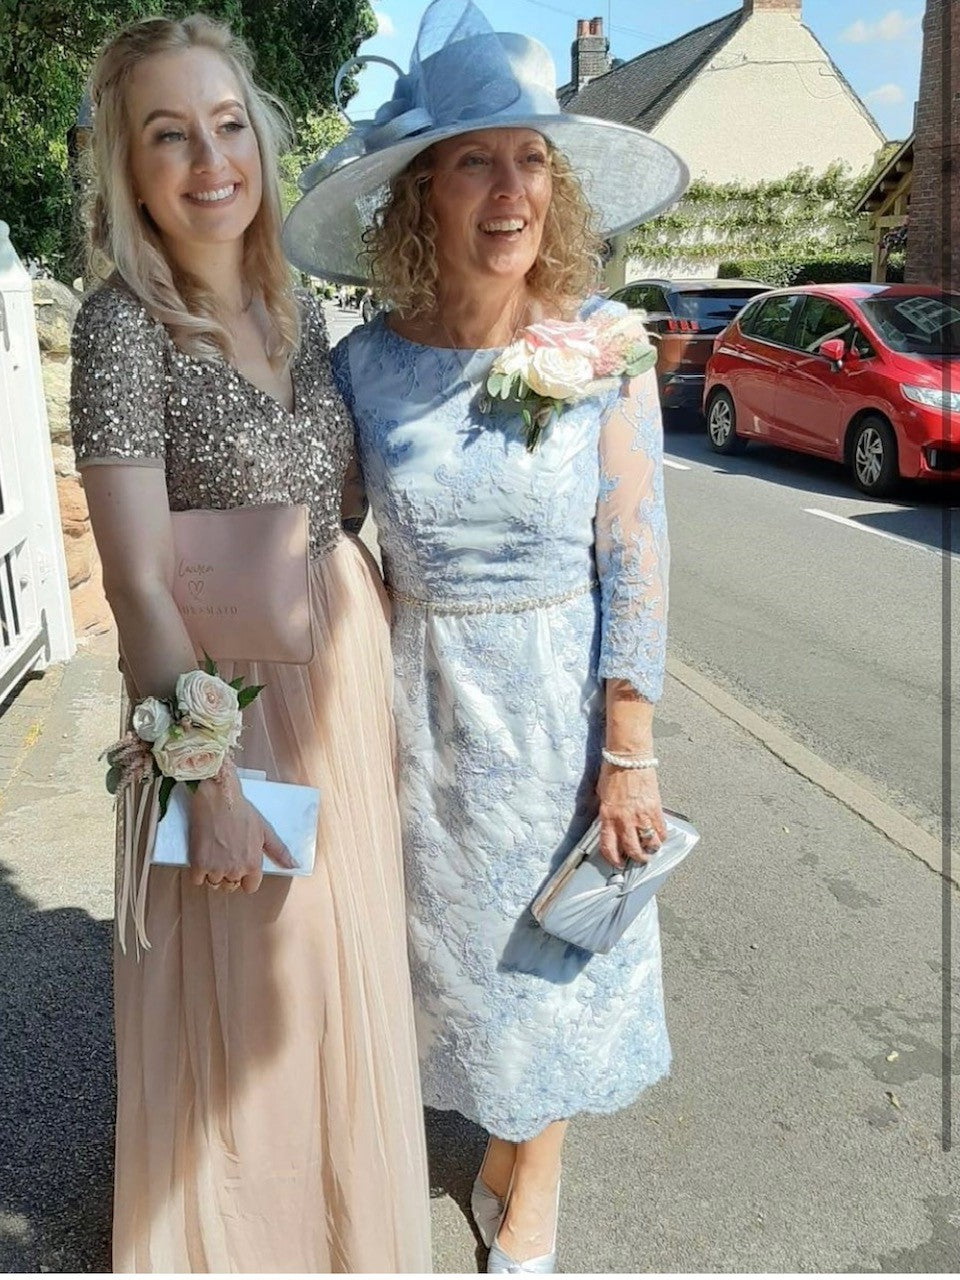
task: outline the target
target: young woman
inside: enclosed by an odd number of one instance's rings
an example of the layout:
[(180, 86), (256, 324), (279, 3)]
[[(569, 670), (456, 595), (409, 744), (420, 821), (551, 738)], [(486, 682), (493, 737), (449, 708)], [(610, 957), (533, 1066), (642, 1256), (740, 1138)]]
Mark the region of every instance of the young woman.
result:
[(241, 763), (276, 780), (309, 784), (322, 791), (315, 871), (310, 877), (261, 876), (263, 854), (288, 867), (290, 855), (239, 790), (235, 772), (199, 784), (190, 811), (190, 871), (145, 866), (148, 849), (135, 849), (134, 883), (149, 878), (139, 931), (150, 948), (124, 943), (128, 923), (119, 910), (116, 959), (117, 1107), (114, 1269), (123, 1272), (420, 1272), (430, 1267), (426, 1168), (404, 934), (386, 607), (378, 577), (359, 543), (341, 532), (341, 506), (352, 453), (351, 423), (332, 379), (323, 316), (312, 297), (294, 292), (280, 249), (276, 157), (282, 117), (251, 79), (246, 52), (226, 28), (197, 15), (183, 21), (147, 20), (122, 31), (104, 50), (93, 73), (95, 182), (91, 240), (110, 278), (84, 301), (74, 334), (72, 428), (119, 638), (128, 699), (171, 695), (179, 675), (196, 667), (194, 648), (174, 601), (171, 511), (276, 503), (306, 503), (310, 514), (310, 592), (316, 655), (308, 665), (221, 664), (221, 675), (265, 686), (244, 715)]
[[(605, 234), (641, 221), (681, 196), (687, 173), (674, 154), (635, 129), (560, 114), (548, 51), (522, 36), (495, 34), (472, 3), (436, 0), (423, 19), (413, 63), (377, 116), (313, 172), (321, 179), (289, 216), (284, 240), (295, 263), (323, 275), (363, 278), (357, 259), (366, 246), (374, 286), (395, 308), (347, 337), (334, 354), (338, 378), (356, 419), (361, 466), (379, 533), (391, 595), (411, 958), (425, 1101), (473, 1118), (493, 1135), (472, 1201), (492, 1272), (553, 1271), (562, 1143), (569, 1116), (624, 1108), (669, 1068), (655, 902), (608, 956), (589, 956), (540, 932), (527, 909), (546, 877), (600, 813), (602, 850), (613, 866), (649, 857), (665, 834), (653, 749), (653, 707), (663, 683), (668, 575), (660, 413), (654, 370), (576, 401), (528, 451), (520, 408), (494, 404), (483, 386), (495, 358), (525, 332), (546, 351), (559, 384), (598, 325), (621, 312), (595, 295), (599, 246), (581, 177)], [(535, 321), (579, 321), (575, 329), (527, 330)], [(362, 240), (365, 216), (386, 183), (387, 194)]]

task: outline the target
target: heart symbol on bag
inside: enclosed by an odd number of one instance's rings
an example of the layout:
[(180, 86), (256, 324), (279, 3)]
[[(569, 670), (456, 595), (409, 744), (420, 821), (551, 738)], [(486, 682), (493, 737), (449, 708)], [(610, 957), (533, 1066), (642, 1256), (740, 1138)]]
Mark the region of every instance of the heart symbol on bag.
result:
[(198, 599), (203, 595), (205, 584), (202, 579), (197, 579), (195, 580), (190, 580), (188, 583), (189, 590), (193, 597)]

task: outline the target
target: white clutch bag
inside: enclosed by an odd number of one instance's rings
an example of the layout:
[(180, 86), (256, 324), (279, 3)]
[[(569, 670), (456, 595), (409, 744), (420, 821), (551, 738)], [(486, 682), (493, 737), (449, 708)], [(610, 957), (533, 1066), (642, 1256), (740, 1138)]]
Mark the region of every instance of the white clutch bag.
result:
[(619, 872), (601, 856), (599, 850), (600, 822), (596, 820), (543, 888), (530, 908), (535, 918), (548, 933), (591, 952), (602, 954), (609, 952), (670, 875), (699, 841), (699, 834), (689, 821), (664, 810), (668, 837), (646, 865), (631, 861)]
[[(314, 868), (320, 797), (319, 789), (300, 785), (267, 781), (265, 771), (237, 769), (243, 794), (271, 825), (290, 852), (297, 865), (293, 871), (280, 867), (265, 855), (262, 866), (263, 874), (291, 876), (309, 876)], [(158, 826), (151, 860), (153, 864), (181, 867), (188, 866), (188, 818), (191, 793), (184, 784), (177, 784), (171, 793), (166, 813)]]

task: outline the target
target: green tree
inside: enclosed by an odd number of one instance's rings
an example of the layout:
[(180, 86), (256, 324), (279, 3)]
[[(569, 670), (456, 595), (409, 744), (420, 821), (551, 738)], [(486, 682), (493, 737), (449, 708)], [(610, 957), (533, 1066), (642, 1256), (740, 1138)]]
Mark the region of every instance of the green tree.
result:
[(280, 178), (284, 211), (288, 211), (299, 196), (297, 180), (301, 172), (323, 154), (343, 139), (348, 131), (348, 126), (342, 114), (334, 109), (329, 108), (322, 111), (310, 111), (298, 122), (296, 146), (280, 160)]
[[(211, 16), (227, 20), (249, 44), (256, 60), (258, 80), (288, 105), (298, 126), (305, 125), (309, 141), (321, 141), (334, 130), (337, 117), (330, 114), (335, 71), (377, 27), (369, 0), (205, 0), (201, 5), (195, 0), (0, 0), (0, 217), (9, 223), (13, 242), (21, 256), (44, 258), (54, 271), (68, 278), (73, 274), (73, 188), (69, 170), (68, 135), (75, 122), (92, 61), (100, 44), (123, 24), (156, 12), (182, 16), (200, 7)], [(302, 147), (308, 161), (317, 153)]]

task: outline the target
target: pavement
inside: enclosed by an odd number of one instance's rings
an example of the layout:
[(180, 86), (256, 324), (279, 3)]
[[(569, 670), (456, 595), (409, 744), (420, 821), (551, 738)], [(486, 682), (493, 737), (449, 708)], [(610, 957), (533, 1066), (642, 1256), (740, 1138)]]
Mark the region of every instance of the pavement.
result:
[[(623, 1113), (574, 1120), (565, 1157), (559, 1263), (566, 1272), (955, 1272), (960, 1270), (960, 1159), (943, 1151), (942, 924), (957, 898), (936, 871), (801, 771), (746, 717), (675, 663), (656, 724), (664, 798), (701, 828), (703, 842), (661, 895), (667, 1013), (675, 1057), (672, 1074)], [(24, 686), (0, 714), (0, 1269), (7, 1271), (108, 1271), (113, 1089), (110, 959), (113, 867), (112, 814), (96, 755), (115, 736), (119, 688), (112, 637), (105, 637)], [(469, 1188), (484, 1146), (481, 1132), (458, 1116), (427, 1111), (435, 1264), (438, 1272), (474, 1273), (483, 1259), (468, 1217)]]

